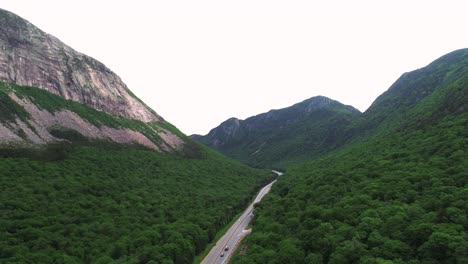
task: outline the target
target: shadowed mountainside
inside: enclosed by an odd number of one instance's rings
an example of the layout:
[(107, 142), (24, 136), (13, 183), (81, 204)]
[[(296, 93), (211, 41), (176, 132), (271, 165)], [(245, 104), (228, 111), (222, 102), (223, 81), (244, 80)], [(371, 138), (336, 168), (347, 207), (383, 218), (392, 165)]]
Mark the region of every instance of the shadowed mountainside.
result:
[(339, 140), (343, 135), (343, 129), (359, 116), (360, 112), (354, 108), (322, 96), (317, 96), (286, 108), (271, 111), (251, 117), (245, 120), (241, 120), (234, 118), (229, 119), (210, 131), (206, 136), (193, 135), (192, 138), (218, 150), (227, 155), (252, 166), (259, 167), (274, 167), (279, 168), (289, 163), (304, 161), (323, 154), (338, 147)]
[(245, 249), (242, 255), (237, 256), (232, 263), (458, 263), (467, 263), (468, 233), (467, 207), (468, 158), (468, 48), (448, 54), (421, 69), (405, 74), (392, 85), (390, 89), (377, 99), (372, 106), (351, 125), (347, 132), (354, 139), (347, 145), (339, 150), (292, 168), (273, 186), (271, 194), (257, 208), (252, 233), (241, 247)]

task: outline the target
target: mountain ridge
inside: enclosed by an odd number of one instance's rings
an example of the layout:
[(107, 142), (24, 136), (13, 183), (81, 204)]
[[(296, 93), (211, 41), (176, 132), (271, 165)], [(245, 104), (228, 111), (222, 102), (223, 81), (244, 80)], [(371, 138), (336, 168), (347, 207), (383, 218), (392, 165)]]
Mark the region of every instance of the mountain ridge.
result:
[[(355, 123), (350, 129), (353, 137), (357, 134), (365, 134), (369, 131), (377, 130), (381, 127), (388, 130), (389, 126), (396, 126), (395, 120), (409, 118), (410, 110), (416, 105), (427, 97), (442, 90), (464, 78), (465, 65), (468, 64), (468, 48), (453, 51), (438, 58), (424, 67), (403, 74), (383, 93), (379, 96)], [(463, 108), (463, 101), (466, 97), (466, 94), (461, 93), (459, 97), (453, 97), (453, 103), (458, 102), (457, 105)], [(427, 109), (433, 114), (437, 115), (435, 109)], [(431, 101), (441, 101), (441, 98), (435, 98)]]
[[(329, 137), (317, 139), (323, 140), (324, 144), (309, 144), (306, 136), (297, 144), (291, 144), (282, 150), (282, 154), (266, 153), (272, 157), (267, 157), (268, 162), (259, 161), (252, 155), (261, 153), (263, 145), (274, 132), (270, 133), (266, 132), (262, 135), (251, 135), (250, 130), (264, 126), (269, 127), (273, 130), (283, 126), (287, 126), (287, 120), (278, 127), (274, 117), (277, 110), (273, 110), (241, 120), (231, 118), (221, 123), (218, 127), (214, 128), (205, 136), (193, 135), (192, 138), (243, 162), (255, 166), (289, 166), (292, 162), (281, 163), (270, 162), (274, 155), (288, 159), (288, 155), (294, 156), (298, 153), (309, 158), (316, 158), (323, 154), (367, 137), (376, 133), (387, 133), (400, 124), (402, 120), (408, 119), (415, 115), (410, 110), (417, 104), (433, 93), (442, 93), (438, 91), (448, 89), (450, 85), (456, 82), (463, 82), (464, 65), (468, 63), (468, 49), (459, 49), (444, 55), (438, 58), (424, 67), (403, 74), (391, 85), (389, 89), (378, 97), (367, 110), (362, 113), (355, 109), (353, 118), (340, 119), (343, 123), (332, 122), (315, 126), (312, 130), (301, 130), (303, 134), (315, 136), (316, 131), (326, 129)], [(431, 98), (431, 105), (426, 106), (428, 114), (432, 113), (433, 117), (440, 116), (450, 108), (458, 108), (458, 111), (465, 111), (464, 101), (468, 95), (459, 89), (453, 91), (460, 96), (453, 96), (452, 104), (445, 104), (440, 111), (434, 111), (431, 107), (441, 103), (442, 98)], [(306, 109), (310, 99), (321, 98), (326, 101), (331, 99), (318, 96), (279, 110), (294, 112), (295, 108)], [(243, 130), (241, 124), (249, 120), (257, 120), (256, 127), (251, 126)], [(284, 137), (295, 137), (300, 128), (296, 131), (285, 132)], [(296, 120), (301, 118), (303, 113), (297, 110), (294, 117), (289, 120)], [(251, 151), (246, 153), (236, 149), (235, 144)], [(320, 116), (315, 116), (315, 122), (319, 123)], [(353, 107), (349, 106), (347, 110), (353, 112)], [(256, 142), (258, 138), (263, 140), (260, 144)], [(292, 163), (298, 163), (293, 157)], [(306, 159), (298, 159), (299, 162)]]
[(383, 263), (465, 263), (468, 259), (466, 249), (468, 245), (467, 193), (468, 179), (468, 108), (468, 49), (461, 49), (443, 56), (425, 67), (402, 75), (370, 108), (348, 127), (345, 132), (347, 144), (341, 148), (316, 158), (289, 168), (287, 173), (280, 178), (264, 201), (257, 207), (252, 232), (241, 246), (244, 252), (233, 259), (233, 263)]
[[(360, 114), (359, 110), (323, 96), (315, 96), (291, 106), (279, 109), (274, 109), (242, 120), (235, 118), (228, 119), (212, 130), (206, 136), (194, 135), (190, 136), (194, 139), (218, 150), (227, 155), (253, 166), (265, 167), (281, 165), (280, 159), (287, 161), (297, 159), (305, 159), (306, 155), (300, 150), (305, 146), (321, 145), (325, 147), (307, 156), (315, 156), (336, 146), (324, 146), (332, 141), (329, 137), (335, 137), (341, 127), (349, 122), (353, 117)], [(282, 153), (276, 157), (271, 157), (272, 151)], [(314, 131), (307, 136), (306, 130)], [(272, 150), (281, 144), (280, 149)], [(287, 155), (293, 153), (286, 159), (283, 154)], [(291, 135), (287, 135), (288, 131), (293, 131)]]

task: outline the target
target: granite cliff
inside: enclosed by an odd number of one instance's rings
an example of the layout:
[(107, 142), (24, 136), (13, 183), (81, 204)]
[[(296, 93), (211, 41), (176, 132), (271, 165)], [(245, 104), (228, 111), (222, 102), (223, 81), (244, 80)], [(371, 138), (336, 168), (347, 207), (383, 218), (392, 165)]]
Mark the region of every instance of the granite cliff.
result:
[(71, 140), (62, 134), (71, 130), (91, 140), (106, 140), (118, 143), (136, 143), (160, 151), (175, 151), (182, 150), (186, 144), (186, 137), (135, 96), (115, 73), (100, 62), (69, 47), (55, 37), (44, 32), (32, 24), (11, 12), (0, 9), (0, 108), (3, 112), (0, 116), (0, 144), (42, 145), (58, 141)]
[(111, 114), (140, 120), (146, 122), (163, 120), (159, 115), (148, 107), (133, 94), (116, 74), (100, 62), (86, 55), (80, 53), (65, 44), (55, 37), (44, 32), (32, 24), (18, 16), (8, 11), (0, 9), (0, 80), (5, 82), (40, 88), (61, 96), (64, 98), (85, 104), (94, 108)]

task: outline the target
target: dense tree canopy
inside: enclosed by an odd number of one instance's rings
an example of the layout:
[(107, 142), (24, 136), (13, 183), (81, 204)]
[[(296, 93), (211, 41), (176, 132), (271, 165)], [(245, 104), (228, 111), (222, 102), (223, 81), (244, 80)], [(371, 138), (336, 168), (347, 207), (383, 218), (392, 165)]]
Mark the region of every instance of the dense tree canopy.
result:
[(403, 132), (376, 139), (366, 144), (357, 144), (351, 148), (331, 155), (325, 158), (291, 170), (273, 187), (272, 192), (257, 208), (253, 234), (247, 238), (247, 255), (239, 256), (235, 263), (468, 263), (468, 187), (468, 115), (464, 114), (453, 118), (447, 118), (437, 125), (423, 128), (410, 132)]
[(229, 156), (254, 167), (267, 168), (284, 168), (287, 164), (302, 162), (321, 155), (339, 146), (341, 142), (339, 138), (344, 130), (353, 120), (359, 116), (360, 112), (352, 107), (344, 105), (338, 102), (322, 96), (317, 96), (283, 109), (273, 110), (242, 120), (231, 118), (212, 130), (205, 136), (194, 135), (193, 138)]
[(235, 263), (349, 263), (468, 263), (468, 108), (468, 50), (461, 50), (445, 56), (426, 68), (403, 76), (390, 90), (379, 98), (359, 122), (353, 124), (350, 131), (357, 136), (350, 144), (321, 158), (290, 169), (273, 187), (271, 195), (267, 196), (257, 208), (252, 234), (248, 237), (242, 251), (235, 259)]
[(222, 227), (230, 221), (235, 214), (241, 211), (258, 188), (272, 177), (269, 172), (253, 170), (209, 150), (203, 150), (203, 158), (189, 159), (174, 155), (162, 154), (136, 146), (120, 146), (108, 143), (84, 142), (71, 145), (51, 145), (45, 150), (2, 149), (0, 156), (0, 263), (190, 263), (196, 254), (200, 253)]

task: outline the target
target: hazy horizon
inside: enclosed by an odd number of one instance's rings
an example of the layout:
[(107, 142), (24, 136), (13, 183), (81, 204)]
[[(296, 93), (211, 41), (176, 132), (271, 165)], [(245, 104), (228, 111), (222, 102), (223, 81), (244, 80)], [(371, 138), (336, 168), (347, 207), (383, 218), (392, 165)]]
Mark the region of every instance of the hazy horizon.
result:
[(242, 119), (274, 109), (284, 108), (314, 96), (323, 95), (363, 111), (402, 74), (422, 67), (448, 52), (468, 47), (468, 37), (464, 32), (468, 19), (464, 14), (468, 4), (461, 1), (393, 1), (385, 4), (372, 1), (336, 1), (318, 4), (307, 1), (239, 1), (227, 3), (218, 1), (188, 1), (154, 2), (101, 1), (96, 3), (88, 0), (79, 2), (50, 0), (42, 1), (20, 1), (4, 0), (0, 7), (15, 13), (79, 51), (98, 59), (119, 75), (132, 91), (148, 105), (187, 134), (204, 134), (230, 117)]

